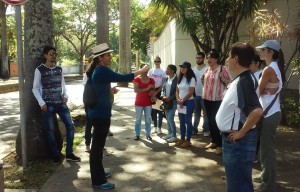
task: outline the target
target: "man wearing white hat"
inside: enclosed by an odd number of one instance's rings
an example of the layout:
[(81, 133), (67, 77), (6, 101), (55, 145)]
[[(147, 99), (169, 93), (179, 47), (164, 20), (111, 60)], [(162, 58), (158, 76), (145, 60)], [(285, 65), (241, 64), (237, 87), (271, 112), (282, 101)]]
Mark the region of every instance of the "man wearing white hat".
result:
[(125, 82), (132, 81), (134, 77), (140, 74), (149, 70), (149, 66), (146, 66), (141, 69), (129, 74), (120, 74), (113, 71), (108, 67), (112, 62), (112, 58), (111, 53), (112, 51), (105, 42), (96, 46), (92, 48), (93, 56), (93, 62), (97, 65), (92, 74), (92, 82), (97, 98), (98, 98), (97, 103), (94, 107), (88, 109), (88, 114), (94, 128), (93, 137), (90, 155), (90, 168), (93, 188), (110, 189), (115, 188), (115, 184), (108, 182), (106, 179), (112, 175), (109, 173), (105, 173), (102, 162), (103, 154), (103, 150), (111, 122), (111, 113), (112, 105), (110, 96), (111, 90), (111, 82)]

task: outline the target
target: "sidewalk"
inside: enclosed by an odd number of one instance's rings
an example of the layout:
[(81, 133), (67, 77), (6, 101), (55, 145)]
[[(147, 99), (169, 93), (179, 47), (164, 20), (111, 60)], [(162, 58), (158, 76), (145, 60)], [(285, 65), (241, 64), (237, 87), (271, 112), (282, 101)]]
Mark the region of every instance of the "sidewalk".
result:
[[(120, 92), (116, 96), (116, 102), (113, 108), (113, 112), (111, 129), (115, 136), (107, 138), (105, 155), (103, 161), (105, 168), (108, 168), (113, 175), (109, 180), (117, 185), (115, 191), (133, 192), (138, 191), (180, 191), (211, 192), (224, 191), (225, 183), (221, 178), (224, 173), (221, 156), (215, 155), (213, 151), (205, 151), (204, 146), (209, 142), (209, 138), (205, 138), (201, 135), (193, 136), (193, 146), (188, 149), (175, 148), (173, 144), (169, 144), (155, 134), (151, 143), (146, 139), (143, 131), (139, 142), (134, 140), (134, 135), (135, 112), (133, 107), (135, 95), (132, 89), (128, 88), (120, 88)], [(86, 192), (93, 191), (98, 191), (91, 187), (91, 182), (89, 168), (89, 154), (84, 151), (85, 147), (84, 140), (75, 152), (83, 159), (78, 163), (64, 161), (64, 162), (42, 188), (40, 191), (45, 192), (61, 191), (65, 192), (78, 191)], [(163, 135), (167, 132), (165, 120), (163, 126)]]

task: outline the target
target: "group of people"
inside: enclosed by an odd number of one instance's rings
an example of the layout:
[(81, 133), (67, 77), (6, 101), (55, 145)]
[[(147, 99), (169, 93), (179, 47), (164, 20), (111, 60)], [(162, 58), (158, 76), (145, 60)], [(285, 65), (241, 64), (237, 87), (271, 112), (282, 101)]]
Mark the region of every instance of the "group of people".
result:
[[(276, 164), (275, 141), (276, 130), (281, 118), (279, 93), (285, 80), (283, 69), (284, 62), (280, 44), (275, 40), (268, 40), (256, 48), (260, 55), (255, 57), (256, 49), (247, 43), (236, 43), (232, 45), (228, 59), (228, 68), (219, 63), (219, 53), (214, 49), (206, 54), (199, 52), (196, 56), (196, 66), (192, 68), (191, 63), (186, 61), (181, 64), (178, 75), (176, 66), (172, 64), (168, 65), (166, 71), (160, 68), (161, 58), (157, 56), (154, 60), (155, 67), (151, 70), (148, 65), (142, 65), (141, 68), (130, 74), (119, 74), (113, 71), (108, 67), (112, 62), (111, 50), (106, 43), (100, 44), (92, 48), (93, 58), (86, 74), (91, 80), (98, 100), (94, 107), (86, 108), (86, 111), (90, 125), (93, 126), (93, 137), (90, 152), (90, 168), (93, 188), (112, 189), (116, 186), (107, 180), (112, 174), (105, 171), (102, 163), (104, 147), (111, 123), (112, 110), (111, 94), (117, 92), (117, 88), (111, 88), (111, 82), (125, 82), (132, 81), (136, 95), (135, 106), (136, 111), (135, 140), (140, 140), (142, 115), (145, 115), (145, 125), (146, 139), (151, 141), (151, 118), (154, 124), (154, 131), (160, 135), (162, 127), (163, 109), (167, 122), (167, 135), (163, 137), (168, 143), (176, 142), (175, 146), (185, 148), (191, 146), (191, 136), (198, 133), (198, 127), (201, 113), (203, 109), (203, 136), (211, 136), (211, 142), (204, 148), (215, 148), (218, 155), (222, 155), (225, 169), (227, 185), (227, 191), (254, 191), (252, 180), (252, 166), (259, 149), (262, 168), (261, 176), (256, 179), (260, 184), (256, 191), (276, 191)], [(69, 110), (66, 104), (68, 97), (66, 93), (65, 84), (61, 68), (56, 65), (56, 49), (51, 46), (45, 46), (43, 52), (45, 60), (35, 71), (34, 81), (32, 90), (40, 106), (44, 116), (45, 130), (47, 139), (53, 159), (56, 163), (61, 161), (61, 154), (57, 146), (53, 121), (53, 117), (57, 113), (65, 124), (67, 132), (66, 160), (80, 161), (80, 158), (73, 154), (74, 125), (71, 118)], [(176, 110), (178, 111), (180, 138), (176, 136), (176, 125), (174, 119)], [(151, 108), (158, 99), (162, 101), (162, 110)], [(256, 124), (263, 114), (264, 118), (261, 130), (257, 130)], [(261, 60), (265, 61), (266, 67), (260, 72)], [(86, 142), (90, 142), (92, 136), (88, 134)], [(205, 56), (209, 65), (204, 64)], [(263, 111), (270, 105), (269, 111)], [(194, 113), (194, 123), (192, 118)]]

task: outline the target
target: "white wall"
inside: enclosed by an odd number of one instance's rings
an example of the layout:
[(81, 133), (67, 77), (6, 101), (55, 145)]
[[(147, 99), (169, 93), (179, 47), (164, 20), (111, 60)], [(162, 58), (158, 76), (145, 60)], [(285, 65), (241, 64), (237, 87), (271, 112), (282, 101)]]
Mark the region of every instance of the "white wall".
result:
[(153, 46), (153, 50), (152, 61), (157, 55), (161, 57), (162, 62), (161, 67), (166, 70), (166, 66), (170, 64), (174, 64), (177, 66), (183, 63), (183, 61), (189, 61), (193, 66), (195, 59), (196, 52), (194, 46), (194, 45), (191, 39), (187, 34), (183, 34), (180, 29), (176, 29), (176, 25), (175, 20), (171, 20), (166, 26), (164, 30), (158, 39), (154, 42)]
[(79, 65), (74, 65), (70, 66), (62, 66), (61, 65), (62, 69), (64, 75), (67, 74), (79, 74)]

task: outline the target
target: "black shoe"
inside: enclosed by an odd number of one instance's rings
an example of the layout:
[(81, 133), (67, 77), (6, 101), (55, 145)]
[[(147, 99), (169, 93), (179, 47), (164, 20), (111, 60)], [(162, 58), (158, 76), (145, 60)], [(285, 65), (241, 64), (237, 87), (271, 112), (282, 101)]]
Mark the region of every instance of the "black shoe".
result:
[(139, 139), (140, 141), (140, 137), (139, 136), (135, 136), (134, 140), (138, 141)]
[(152, 140), (151, 136), (146, 136), (146, 139), (152, 141)]
[(109, 131), (107, 135), (108, 136), (113, 136), (113, 134), (109, 129)]
[(82, 159), (76, 156), (72, 153), (67, 155), (66, 156), (66, 160), (71, 161), (78, 162), (82, 161), (80, 160)]
[(54, 157), (53, 160), (55, 164), (60, 164), (62, 160), (61, 161), (61, 156), (56, 156), (58, 157)]

